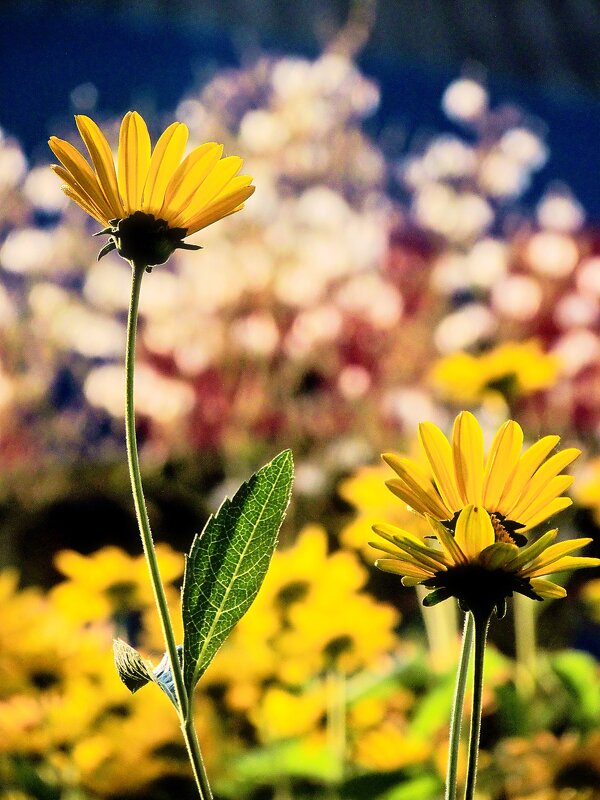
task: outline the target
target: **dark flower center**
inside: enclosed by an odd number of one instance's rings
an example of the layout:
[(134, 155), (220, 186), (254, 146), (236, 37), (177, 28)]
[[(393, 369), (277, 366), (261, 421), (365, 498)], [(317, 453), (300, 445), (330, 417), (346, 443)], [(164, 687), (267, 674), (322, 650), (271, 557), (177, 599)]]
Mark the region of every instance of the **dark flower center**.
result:
[(137, 265), (142, 265), (150, 268), (155, 265), (162, 264), (166, 262), (175, 249), (198, 250), (200, 246), (182, 242), (187, 233), (187, 228), (170, 228), (166, 220), (156, 218), (151, 214), (147, 214), (137, 210), (127, 218), (110, 220), (110, 226), (94, 235), (109, 235), (110, 239), (99, 252), (98, 259), (115, 249), (121, 257)]
[(495, 608), (498, 615), (502, 617), (506, 605), (505, 600), (515, 592), (522, 594), (532, 599), (541, 600), (542, 598), (533, 591), (529, 579), (520, 577), (516, 574), (500, 569), (490, 569), (476, 563), (455, 566), (445, 571), (439, 571), (434, 577), (422, 582), (425, 586), (435, 590), (423, 600), (425, 606), (432, 606), (452, 596), (457, 598), (462, 609), (489, 615)]

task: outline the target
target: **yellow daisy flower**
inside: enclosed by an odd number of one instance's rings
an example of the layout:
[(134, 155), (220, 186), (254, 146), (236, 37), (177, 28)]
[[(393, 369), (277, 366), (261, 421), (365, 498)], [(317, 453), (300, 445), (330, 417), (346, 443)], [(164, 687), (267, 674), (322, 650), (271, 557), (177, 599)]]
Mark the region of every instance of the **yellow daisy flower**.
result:
[(152, 151), (146, 123), (137, 112), (127, 112), (121, 123), (116, 170), (110, 145), (96, 123), (86, 115), (75, 116), (77, 126), (91, 159), (92, 167), (72, 144), (53, 136), (48, 144), (61, 164), (51, 167), (64, 182), (63, 191), (88, 214), (106, 227), (101, 233), (110, 235), (110, 239), (100, 252), (98, 258), (115, 249), (124, 259), (147, 266), (164, 263), (176, 248), (199, 249), (197, 245), (182, 242), (184, 238), (241, 209), (245, 200), (254, 192), (251, 176), (238, 174), (243, 162), (238, 156), (222, 157), (223, 145), (211, 142), (198, 146), (182, 160), (188, 137), (186, 124), (174, 122), (163, 132)]
[(480, 403), (491, 393), (499, 392), (507, 399), (527, 396), (549, 388), (556, 384), (560, 373), (560, 360), (555, 354), (545, 353), (539, 341), (534, 339), (524, 342), (505, 342), (486, 352), (476, 355), (460, 351), (444, 357), (435, 362), (430, 373), (430, 380), (434, 388), (448, 400), (469, 405)]
[(600, 565), (600, 558), (574, 557), (569, 554), (593, 541), (587, 537), (552, 544), (557, 534), (556, 529), (546, 533), (536, 541), (520, 549), (515, 544), (498, 540), (497, 531), (500, 524), (482, 507), (470, 504), (459, 512), (454, 535), (438, 520), (428, 517), (437, 546), (429, 546), (411, 533), (387, 524), (376, 525), (373, 529), (386, 543), (372, 545), (392, 557), (379, 558), (376, 565), (384, 571), (401, 575), (403, 585), (410, 586), (421, 584), (435, 590), (424, 599), (424, 605), (433, 605), (452, 596), (456, 597), (464, 610), (483, 611), (488, 615), (495, 609), (500, 617), (505, 612), (506, 598), (517, 592), (533, 599), (562, 598), (567, 594), (564, 588), (547, 580), (543, 576), (558, 572)]
[(429, 466), (429, 471), (413, 460), (393, 453), (384, 453), (382, 457), (398, 476), (385, 482), (389, 489), (418, 513), (446, 523), (446, 527), (453, 530), (459, 513), (469, 504), (484, 508), (493, 518), (498, 537), (508, 543), (525, 544), (526, 540), (521, 534), (529, 530), (570, 505), (573, 500), (562, 495), (571, 485), (573, 477), (559, 473), (579, 456), (581, 451), (576, 448), (567, 448), (547, 458), (560, 440), (560, 436), (550, 435), (543, 437), (521, 454), (523, 443), (523, 431), (517, 422), (509, 420), (500, 427), (485, 459), (483, 434), (478, 422), (470, 412), (462, 411), (455, 419), (451, 441), (431, 421), (419, 424), (419, 439)]

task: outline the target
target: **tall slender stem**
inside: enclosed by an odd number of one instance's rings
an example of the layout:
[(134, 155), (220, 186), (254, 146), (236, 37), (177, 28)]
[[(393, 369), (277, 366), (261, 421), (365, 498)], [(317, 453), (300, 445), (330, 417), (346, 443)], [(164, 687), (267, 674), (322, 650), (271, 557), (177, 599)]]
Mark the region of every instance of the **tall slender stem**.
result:
[(127, 456), (136, 516), (138, 524), (153, 591), (172, 672), (183, 734), (194, 773), (196, 783), (201, 800), (212, 800), (212, 797), (193, 723), (191, 701), (186, 690), (173, 628), (155, 550), (143, 491), (137, 446), (135, 423), (134, 398), (134, 381), (137, 321), (141, 284), (146, 265), (132, 263), (132, 283), (127, 328), (127, 337), (125, 367), (126, 375), (126, 411), (125, 416)]
[(465, 618), (461, 652), (456, 681), (450, 727), (448, 762), (446, 782), (445, 800), (456, 800), (457, 792), (458, 764), (460, 739), (463, 714), (464, 701), (469, 664), (472, 647), (474, 626), (472, 614), (468, 613)]
[(490, 613), (473, 613), (474, 621), (475, 645), (474, 666), (472, 710), (467, 775), (464, 800), (473, 800), (476, 780), (481, 726), (485, 647), (490, 618)]

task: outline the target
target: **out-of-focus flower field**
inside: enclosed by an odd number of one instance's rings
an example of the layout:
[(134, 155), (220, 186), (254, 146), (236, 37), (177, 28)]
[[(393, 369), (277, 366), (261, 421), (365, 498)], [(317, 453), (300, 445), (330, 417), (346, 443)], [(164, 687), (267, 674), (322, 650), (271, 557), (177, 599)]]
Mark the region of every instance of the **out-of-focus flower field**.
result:
[[(497, 104), (484, 85), (468, 77), (456, 78), (441, 98), (448, 130), (413, 138), (401, 158), (388, 159), (383, 142), (365, 132), (380, 100), (378, 87), (345, 55), (330, 50), (315, 60), (262, 57), (249, 68), (222, 71), (155, 125), (178, 118), (190, 127), (192, 144), (213, 140), (242, 155), (258, 189), (242, 213), (191, 238), (205, 250), (177, 253), (143, 283), (136, 402), (149, 501), (175, 619), (186, 546), (212, 510), (258, 465), (283, 447), (292, 447), (297, 465), (294, 502), (260, 596), (216, 657), (202, 683), (197, 710), (198, 732), (217, 794), (222, 798), (437, 800), (442, 793), (460, 622), (451, 601), (423, 610), (416, 592), (373, 570), (370, 526), (381, 519), (409, 527), (422, 524), (384, 486), (391, 472), (378, 461), (382, 449), (417, 453), (416, 425), (427, 418), (447, 430), (458, 409), (471, 408), (490, 435), (506, 418), (518, 419), (530, 442), (551, 431), (584, 451), (574, 469), (573, 506), (558, 519), (562, 537), (593, 536), (588, 555), (600, 555), (600, 238), (567, 186), (550, 186), (533, 209), (526, 191), (549, 157), (543, 123), (517, 107)], [(97, 262), (93, 225), (65, 198), (47, 164), (29, 164), (18, 143), (5, 131), (0, 141), (0, 460), (4, 474), (0, 494), (0, 733), (0, 800), (86, 800), (194, 797), (186, 756), (167, 698), (152, 685), (133, 698), (119, 681), (112, 663), (112, 639), (121, 636), (157, 662), (162, 656), (162, 641), (135, 529), (124, 462), (123, 419), (125, 321), (129, 296), (129, 267), (113, 253)], [(514, 650), (513, 614), (494, 626), (487, 660), (479, 798), (490, 800), (590, 800), (600, 797), (600, 578), (592, 571), (571, 581), (567, 600), (537, 608), (537, 643)], [(60, 135), (68, 139), (74, 127), (66, 118)]]

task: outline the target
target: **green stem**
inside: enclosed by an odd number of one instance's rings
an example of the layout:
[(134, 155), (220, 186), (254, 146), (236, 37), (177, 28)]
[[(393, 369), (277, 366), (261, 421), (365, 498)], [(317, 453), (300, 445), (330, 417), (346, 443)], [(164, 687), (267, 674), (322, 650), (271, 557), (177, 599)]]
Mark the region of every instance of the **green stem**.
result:
[(137, 446), (135, 424), (134, 397), (134, 383), (137, 322), (141, 284), (146, 265), (132, 263), (132, 283), (127, 328), (127, 337), (125, 367), (126, 375), (126, 408), (125, 417), (127, 456), (136, 516), (139, 528), (153, 591), (172, 672), (183, 733), (201, 800), (213, 800), (206, 775), (193, 723), (191, 703), (186, 690), (181, 665), (155, 550), (143, 491)]
[(464, 799), (473, 800), (477, 773), (477, 766), (481, 726), (485, 647), (490, 618), (490, 613), (473, 613), (474, 622), (475, 644), (473, 691), (471, 723), (466, 784)]
[(197, 785), (199, 789), (200, 795), (203, 800), (213, 800), (213, 796), (206, 771), (194, 723), (192, 711), (192, 703), (190, 703), (188, 717), (182, 725), (182, 731), (194, 773)]
[(450, 726), (449, 748), (446, 785), (445, 800), (456, 800), (457, 788), (459, 749), (465, 692), (470, 658), (472, 648), (474, 624), (472, 615), (468, 613), (465, 618), (464, 629), (461, 652), (457, 675)]

